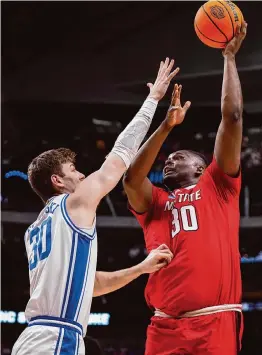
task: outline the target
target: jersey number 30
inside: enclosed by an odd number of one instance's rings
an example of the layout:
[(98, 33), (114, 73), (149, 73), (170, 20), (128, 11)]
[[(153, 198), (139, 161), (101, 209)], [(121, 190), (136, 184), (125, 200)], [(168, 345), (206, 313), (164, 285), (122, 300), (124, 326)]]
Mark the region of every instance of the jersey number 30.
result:
[(195, 207), (192, 205), (187, 205), (189, 206), (184, 206), (179, 210), (175, 208), (172, 211), (173, 218), (172, 223), (172, 238), (174, 238), (181, 230), (181, 226), (184, 231), (195, 231), (198, 229), (198, 225)]
[(44, 259), (48, 257), (50, 253), (51, 249), (51, 228), (52, 218), (48, 217), (41, 225), (40, 227), (37, 227), (33, 229), (30, 233), (30, 244), (33, 244), (33, 255), (29, 263), (29, 269), (32, 270), (36, 267), (39, 261)]

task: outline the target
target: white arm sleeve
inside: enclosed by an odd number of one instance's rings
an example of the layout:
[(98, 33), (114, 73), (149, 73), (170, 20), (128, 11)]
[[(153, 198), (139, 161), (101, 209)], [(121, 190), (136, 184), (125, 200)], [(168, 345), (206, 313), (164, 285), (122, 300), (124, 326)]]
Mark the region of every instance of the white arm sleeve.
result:
[(112, 150), (112, 152), (118, 155), (124, 162), (127, 168), (128, 168), (135, 156), (142, 142), (148, 131), (158, 104), (158, 101), (152, 98), (147, 98), (141, 108), (133, 119), (121, 133), (118, 137)]

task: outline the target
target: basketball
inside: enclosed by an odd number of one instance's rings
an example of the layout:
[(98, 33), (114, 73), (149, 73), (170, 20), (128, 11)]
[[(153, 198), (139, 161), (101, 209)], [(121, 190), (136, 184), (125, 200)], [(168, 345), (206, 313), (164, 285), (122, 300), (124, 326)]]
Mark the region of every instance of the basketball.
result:
[(241, 11), (232, 1), (218, 0), (219, 1), (210, 0), (202, 5), (199, 9), (195, 17), (194, 23), (194, 27), (197, 35), (200, 40), (205, 44), (210, 47), (217, 48), (224, 48), (231, 39), (235, 36), (236, 30), (238, 24), (242, 25), (243, 21), (243, 16)]

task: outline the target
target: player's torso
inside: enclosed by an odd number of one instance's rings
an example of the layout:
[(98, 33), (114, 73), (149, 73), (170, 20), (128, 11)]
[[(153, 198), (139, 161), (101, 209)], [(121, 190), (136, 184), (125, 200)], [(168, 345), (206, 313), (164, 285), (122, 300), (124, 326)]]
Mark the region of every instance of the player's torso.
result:
[[(149, 217), (150, 221), (145, 234), (147, 248), (150, 250), (162, 243), (167, 244), (173, 253), (174, 258), (169, 266), (161, 270), (155, 275), (150, 276), (146, 292), (153, 296), (155, 300), (160, 300), (162, 292), (165, 296), (165, 304), (183, 306), (186, 298), (186, 311), (202, 306), (208, 306), (214, 303), (228, 302), (230, 298), (238, 297), (238, 290), (231, 290), (231, 283), (239, 272), (238, 229), (239, 212), (237, 204), (229, 207), (222, 200), (218, 199), (211, 186), (200, 180), (197, 185), (169, 192), (158, 189), (157, 200)], [(221, 290), (221, 285), (226, 286)]]
[(29, 264), (30, 290), (30, 299), (26, 308), (26, 315), (28, 319), (36, 316), (43, 315), (65, 318), (75, 321), (82, 324), (84, 330), (87, 325), (91, 304), (96, 267), (97, 253), (97, 240), (95, 223), (90, 230), (81, 230), (74, 225), (66, 212), (65, 203), (67, 195), (61, 195), (52, 199), (41, 212), (36, 222), (31, 225), (25, 235), (25, 241)]

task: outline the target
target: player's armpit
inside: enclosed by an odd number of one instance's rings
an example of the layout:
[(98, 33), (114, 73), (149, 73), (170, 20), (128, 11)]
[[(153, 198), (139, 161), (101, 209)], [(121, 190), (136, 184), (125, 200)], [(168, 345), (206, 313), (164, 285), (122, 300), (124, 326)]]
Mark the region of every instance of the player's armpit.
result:
[(141, 185), (136, 187), (132, 187), (134, 186), (128, 184), (128, 183), (124, 178), (123, 182), (125, 191), (127, 195), (128, 199), (128, 201), (133, 210), (139, 213), (143, 213), (149, 210), (150, 207), (152, 203), (152, 184), (148, 178), (144, 179)]

